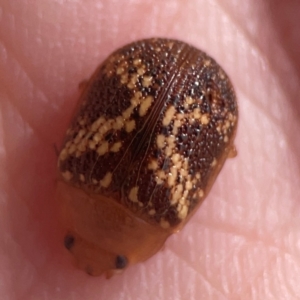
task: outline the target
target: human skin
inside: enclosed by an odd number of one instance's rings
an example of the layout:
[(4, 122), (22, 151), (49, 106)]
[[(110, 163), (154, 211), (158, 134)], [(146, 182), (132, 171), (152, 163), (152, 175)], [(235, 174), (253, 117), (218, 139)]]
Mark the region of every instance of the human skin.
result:
[[(188, 299), (300, 299), (300, 202), (299, 198), (300, 108), (299, 94), (300, 78), (299, 0), (286, 1), (276, 0), (263, 1), (239, 0), (142, 1), (56, 0), (0, 0), (0, 265), (0, 299), (18, 300), (49, 299), (125, 300), (130, 299)], [(152, 36), (169, 37), (183, 40), (207, 52), (219, 62), (229, 75), (235, 88), (239, 106), (239, 121), (236, 145), (238, 156), (227, 161), (213, 188), (203, 204), (183, 230), (169, 238), (163, 250), (147, 261), (131, 267), (122, 274), (107, 280), (103, 277), (92, 277), (73, 267), (69, 255), (63, 246), (54, 198), (56, 169), (55, 145), (59, 147), (79, 97), (78, 84), (89, 77), (99, 63), (118, 47), (135, 40)]]

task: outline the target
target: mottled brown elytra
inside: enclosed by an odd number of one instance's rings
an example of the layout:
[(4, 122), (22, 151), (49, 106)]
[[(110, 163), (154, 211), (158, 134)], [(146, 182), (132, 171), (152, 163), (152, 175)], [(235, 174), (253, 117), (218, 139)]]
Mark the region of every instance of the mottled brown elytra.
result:
[(122, 271), (130, 265), (147, 259), (157, 252), (171, 234), (178, 231), (185, 224), (208, 193), (226, 159), (234, 153), (233, 142), (237, 126), (238, 112), (235, 94), (231, 82), (223, 70), (213, 59), (203, 52), (185, 43), (176, 40), (155, 38), (134, 42), (119, 49), (111, 55), (99, 66), (83, 89), (77, 111), (67, 132), (60, 153), (58, 163), (57, 199), (59, 203), (65, 231), (64, 245), (73, 255), (78, 266), (91, 275), (99, 275), (104, 273), (108, 276)]

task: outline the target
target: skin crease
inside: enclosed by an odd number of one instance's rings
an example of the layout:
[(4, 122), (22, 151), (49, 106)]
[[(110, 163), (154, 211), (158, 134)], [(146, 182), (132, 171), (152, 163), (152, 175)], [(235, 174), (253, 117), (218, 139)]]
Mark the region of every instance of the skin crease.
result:
[[(300, 299), (300, 247), (299, 158), (300, 148), (299, 129), (300, 41), (298, 36), (300, 5), (297, 0), (241, 1), (237, 0), (145, 1), (125, 1), (0, 0), (0, 231), (0, 289), (1, 299), (113, 299)], [(108, 281), (102, 277), (91, 277), (71, 266), (69, 255), (62, 245), (62, 233), (58, 225), (53, 197), (55, 182), (56, 158), (54, 145), (59, 145), (76, 104), (78, 83), (89, 76), (100, 62), (114, 49), (134, 40), (152, 36), (160, 36), (181, 39), (206, 51), (220, 63), (229, 75), (237, 92), (240, 118), (236, 143), (238, 157), (227, 161), (209, 196), (181, 233), (171, 237), (162, 251), (144, 263), (133, 266), (120, 276), (116, 276)]]

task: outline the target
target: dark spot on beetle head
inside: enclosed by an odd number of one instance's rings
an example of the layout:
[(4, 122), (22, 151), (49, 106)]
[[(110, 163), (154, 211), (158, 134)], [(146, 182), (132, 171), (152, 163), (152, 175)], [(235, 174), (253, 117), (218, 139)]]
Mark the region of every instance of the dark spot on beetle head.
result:
[(74, 246), (75, 240), (74, 236), (70, 234), (67, 234), (64, 239), (64, 245), (67, 250), (72, 250), (70, 249)]
[(123, 269), (127, 266), (128, 262), (127, 258), (125, 257), (127, 256), (122, 255), (118, 255), (116, 258), (115, 265), (117, 270), (118, 269)]

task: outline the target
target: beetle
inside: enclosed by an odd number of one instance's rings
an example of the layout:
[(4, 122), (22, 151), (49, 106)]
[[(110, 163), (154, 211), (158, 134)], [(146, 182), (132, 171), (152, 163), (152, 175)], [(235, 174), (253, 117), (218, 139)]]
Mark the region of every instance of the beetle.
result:
[(233, 156), (234, 148), (233, 143), (237, 128), (238, 110), (235, 93), (229, 78), (224, 71), (210, 56), (198, 49), (181, 41), (161, 38), (153, 38), (138, 41), (127, 45), (115, 51), (98, 67), (85, 86), (80, 97), (77, 111), (66, 134), (58, 159), (57, 198), (65, 231), (64, 245), (72, 253), (79, 268), (84, 269), (89, 275), (99, 275), (105, 273), (108, 277), (116, 273), (120, 273), (130, 265), (147, 259), (160, 250), (168, 237), (181, 229), (191, 217), (209, 192), (227, 157)]

